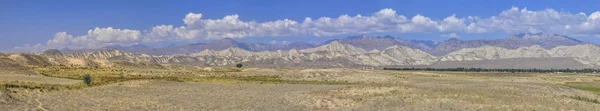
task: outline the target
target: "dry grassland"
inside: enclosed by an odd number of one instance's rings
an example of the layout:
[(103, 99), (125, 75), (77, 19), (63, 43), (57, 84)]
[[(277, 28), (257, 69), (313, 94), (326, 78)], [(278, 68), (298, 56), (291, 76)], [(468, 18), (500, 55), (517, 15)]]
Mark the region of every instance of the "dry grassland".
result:
[(0, 96), (0, 109), (25, 110), (183, 110), (587, 110), (600, 110), (600, 74), (566, 74), (512, 73), (476, 73), (454, 72), (406, 71), (394, 71), (338, 68), (322, 69), (283, 68), (276, 69), (258, 68), (201, 67), (180, 65), (164, 65), (164, 68), (104, 68), (60, 66), (46, 67), (29, 67), (44, 77), (66, 79), (73, 81), (81, 81), (82, 74), (90, 74), (93, 79), (93, 86), (89, 87), (81, 82), (62, 84), (47, 82), (2, 80), (2, 96)]

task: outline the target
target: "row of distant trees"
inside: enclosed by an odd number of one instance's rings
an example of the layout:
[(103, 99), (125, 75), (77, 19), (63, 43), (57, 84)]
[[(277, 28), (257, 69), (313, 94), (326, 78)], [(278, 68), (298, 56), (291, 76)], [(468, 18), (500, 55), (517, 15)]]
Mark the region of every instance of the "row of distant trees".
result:
[(510, 72), (515, 73), (519, 72), (528, 73), (600, 73), (600, 69), (593, 69), (589, 68), (581, 69), (572, 69), (568, 68), (560, 69), (539, 69), (535, 68), (531, 69), (502, 69), (498, 68), (496, 69), (476, 68), (466, 68), (462, 67), (452, 68), (416, 68), (412, 67), (414, 68), (382, 68), (385, 70), (397, 70), (418, 71), (449, 71), (470, 72)]

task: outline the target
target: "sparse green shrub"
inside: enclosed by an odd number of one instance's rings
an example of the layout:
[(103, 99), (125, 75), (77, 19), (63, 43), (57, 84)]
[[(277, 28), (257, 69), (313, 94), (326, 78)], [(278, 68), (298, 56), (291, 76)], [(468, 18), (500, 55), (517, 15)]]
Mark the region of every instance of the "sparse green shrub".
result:
[(89, 74), (85, 74), (84, 76), (83, 74), (83, 79), (84, 83), (88, 85), (88, 86), (92, 86), (92, 78)]
[(571, 98), (582, 101), (589, 102), (593, 103), (600, 104), (600, 101), (596, 99), (593, 99), (580, 96), (571, 96)]
[(565, 84), (561, 84), (572, 88), (583, 90), (592, 92), (597, 94), (600, 95), (600, 83), (594, 82), (566, 82)]
[(50, 84), (40, 83), (30, 82), (10, 81), (0, 81), (0, 85), (5, 87), (3, 89), (6, 91), (14, 92), (17, 90), (11, 90), (7, 88), (16, 89), (25, 89), (38, 90), (44, 92), (52, 91), (65, 90), (80, 89), (85, 87), (85, 85), (83, 84), (71, 84), (67, 85), (55, 84)]
[(123, 79), (125, 78), (125, 76), (123, 72), (120, 73), (120, 78)]
[(0, 90), (2, 93), (6, 93), (8, 90), (8, 85), (6, 84), (2, 85), (0, 85)]
[(235, 66), (238, 68), (240, 68), (244, 65), (240, 63), (239, 63)]

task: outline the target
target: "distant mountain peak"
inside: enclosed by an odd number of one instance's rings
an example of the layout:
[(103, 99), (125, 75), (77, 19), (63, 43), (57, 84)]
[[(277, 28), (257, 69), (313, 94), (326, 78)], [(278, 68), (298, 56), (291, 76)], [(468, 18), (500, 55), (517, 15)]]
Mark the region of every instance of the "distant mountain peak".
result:
[(342, 45), (339, 41), (335, 40), (335, 41), (330, 42), (328, 45)]
[(392, 46), (401, 46), (420, 50), (436, 56), (441, 56), (451, 52), (466, 48), (480, 47), (486, 45), (488, 45), (510, 49), (514, 49), (536, 45), (538, 45), (546, 49), (548, 49), (563, 45), (565, 46), (569, 46), (581, 44), (589, 44), (589, 42), (583, 42), (573, 38), (558, 34), (530, 33), (513, 34), (506, 38), (487, 40), (482, 39), (474, 40), (461, 40), (457, 38), (450, 38), (444, 41), (422, 40), (410, 40), (401, 38), (397, 38), (390, 35), (378, 36), (366, 36), (362, 35), (350, 36), (344, 38), (328, 40), (325, 42), (321, 42), (313, 44), (302, 41), (298, 41), (285, 45), (279, 45), (260, 43), (252, 43), (241, 41), (239, 42), (231, 38), (225, 38), (219, 39), (205, 43), (190, 44), (184, 45), (176, 45), (165, 47), (157, 47), (155, 48), (142, 45), (124, 46), (118, 45), (107, 46), (100, 49), (84, 49), (72, 51), (68, 49), (62, 49), (63, 52), (86, 52), (104, 50), (115, 48), (125, 52), (142, 54), (159, 55), (186, 54), (200, 52), (206, 49), (217, 50), (223, 50), (234, 47), (254, 52), (284, 50), (301, 50), (323, 46), (333, 46), (327, 48), (338, 49), (349, 48), (348, 45), (368, 51), (376, 50), (381, 51)]
[(284, 50), (299, 49), (304, 49), (313, 48), (314, 46), (315, 45), (311, 44), (301, 41), (295, 41), (297, 42), (293, 42), (287, 45), (286, 45), (282, 48), (280, 48)]
[(515, 39), (513, 38), (522, 39), (533, 39), (531, 40), (546, 39), (563, 40), (568, 40), (580, 43), (584, 42), (583, 41), (563, 35), (557, 34), (553, 34), (535, 33), (522, 33), (520, 34), (516, 34), (509, 37), (508, 39)]
[(551, 37), (566, 37), (558, 34), (552, 34), (536, 33), (521, 33), (519, 34), (515, 34), (512, 36), (510, 37), (523, 38), (536, 38)]
[(538, 33), (525, 33), (515, 34), (516, 37), (533, 36), (538, 36), (547, 35), (545, 34), (540, 32)]
[(365, 37), (363, 36), (350, 36), (346, 37), (346, 39), (360, 39)]
[(363, 49), (352, 46), (352, 45), (340, 43), (339, 41), (333, 41), (328, 44), (323, 45), (318, 47), (313, 48), (304, 50), (302, 51), (309, 52), (325, 51), (332, 52), (339, 52), (352, 55), (365, 53), (366, 51)]
[(148, 46), (140, 44), (135, 45), (131, 46), (131, 47), (136, 48), (150, 48)]
[(137, 45), (128, 46), (116, 45), (106, 46), (101, 49), (135, 49), (144, 48), (148, 48), (150, 47), (141, 44), (137, 44)]
[(385, 38), (389, 38), (393, 39), (396, 38), (390, 35), (386, 35), (382, 37)]
[(54, 56), (59, 55), (63, 54), (61, 53), (63, 52), (57, 49), (49, 49), (47, 50), (46, 50), (40, 53), (40, 54), (45, 55)]
[(400, 47), (399, 45), (394, 45), (392, 46), (391, 46), (383, 50), (385, 50), (397, 48), (401, 48)]
[(462, 41), (459, 39), (455, 38), (451, 38), (447, 40), (445, 41)]
[(297, 42), (293, 42), (287, 45), (298, 44), (302, 44), (311, 45), (311, 44), (301, 41), (295, 41)]
[(225, 39), (221, 39), (213, 41), (212, 43), (226, 42), (231, 43), (238, 43), (238, 42), (230, 38), (223, 38)]
[(322, 45), (323, 46), (318, 46), (321, 47), (344, 47), (345, 45), (336, 40), (335, 41), (331, 41), (330, 43)]
[(231, 38), (224, 38), (220, 40), (232, 40), (233, 42), (233, 39)]

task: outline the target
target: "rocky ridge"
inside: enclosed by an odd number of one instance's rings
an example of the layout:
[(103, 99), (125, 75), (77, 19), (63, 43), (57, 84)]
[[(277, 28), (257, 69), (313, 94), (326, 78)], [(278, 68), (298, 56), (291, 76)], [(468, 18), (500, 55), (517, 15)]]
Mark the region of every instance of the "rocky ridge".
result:
[[(426, 65), (435, 62), (436, 58), (422, 51), (403, 46), (393, 46), (380, 51), (369, 51), (346, 44), (335, 41), (328, 44), (313, 48), (298, 50), (294, 49), (288, 50), (266, 51), (257, 52), (245, 50), (240, 48), (234, 47), (221, 50), (213, 50), (207, 49), (197, 53), (160, 56), (154, 56), (143, 54), (124, 53), (116, 49), (107, 50), (92, 52), (65, 53), (55, 50), (49, 50), (38, 54), (40, 55), (54, 57), (64, 57), (75, 58), (98, 59), (118, 60), (135, 61), (139, 61), (161, 63), (169, 63), (192, 64), (200, 65), (221, 66), (247, 62), (272, 60), (285, 61), (282, 63), (298, 63), (316, 61), (321, 61), (336, 60), (331, 62), (351, 63), (351, 65), (379, 66), (394, 65)], [(345, 67), (346, 65), (340, 63), (339, 67)]]
[(468, 48), (462, 49), (458, 51), (450, 53), (445, 56), (440, 58), (440, 61), (462, 61), (485, 60), (510, 59), (515, 58), (572, 58), (584, 64), (589, 65), (600, 65), (600, 47), (590, 44), (583, 44), (585, 45), (564, 46), (560, 46), (550, 49), (544, 49), (542, 46), (536, 45), (528, 47), (523, 47), (515, 49), (509, 49), (500, 47), (496, 47), (488, 45), (482, 47), (474, 48)]
[(434, 48), (430, 50), (425, 50), (430, 54), (438, 56), (442, 56), (450, 53), (456, 51), (466, 48), (475, 48), (484, 46), (488, 45), (498, 47), (509, 49), (517, 49), (523, 47), (528, 47), (537, 45), (545, 49), (549, 49), (554, 48), (560, 46), (570, 46), (588, 44), (592, 44), (594, 43), (586, 42), (582, 41), (562, 35), (554, 34), (550, 34), (536, 33), (534, 34), (530, 33), (525, 34), (518, 34), (512, 35), (506, 38), (497, 39), (491, 40), (461, 40), (453, 38), (442, 42)]
[[(573, 59), (585, 65), (596, 66), (600, 65), (600, 47), (594, 45), (588, 44), (568, 46), (558, 46), (551, 49), (547, 49), (539, 45), (530, 46), (513, 49), (489, 45), (471, 48), (464, 48), (457, 51), (451, 52), (443, 56), (434, 56), (422, 50), (400, 45), (396, 45), (383, 49), (374, 49), (369, 51), (355, 46), (337, 41), (333, 41), (326, 44), (312, 48), (297, 50), (298, 49), (267, 51), (251, 51), (237, 47), (232, 47), (221, 50), (206, 49), (196, 53), (157, 56), (142, 54), (126, 53), (116, 49), (105, 50), (92, 52), (87, 52), (67, 53), (56, 50), (49, 50), (39, 53), (38, 55), (51, 57), (84, 58), (88, 60), (120, 60), (136, 62), (148, 62), (166, 64), (188, 64), (212, 66), (224, 66), (233, 65), (239, 63), (245, 63), (257, 65), (267, 65), (278, 64), (292, 67), (297, 66), (310, 67), (319, 64), (328, 64), (328, 66), (342, 67), (363, 66), (400, 66), (423, 65), (430, 65), (437, 62), (450, 61), (466, 61), (489, 60), (515, 59), (532, 58), (561, 58)], [(306, 65), (310, 63), (314, 65)]]

